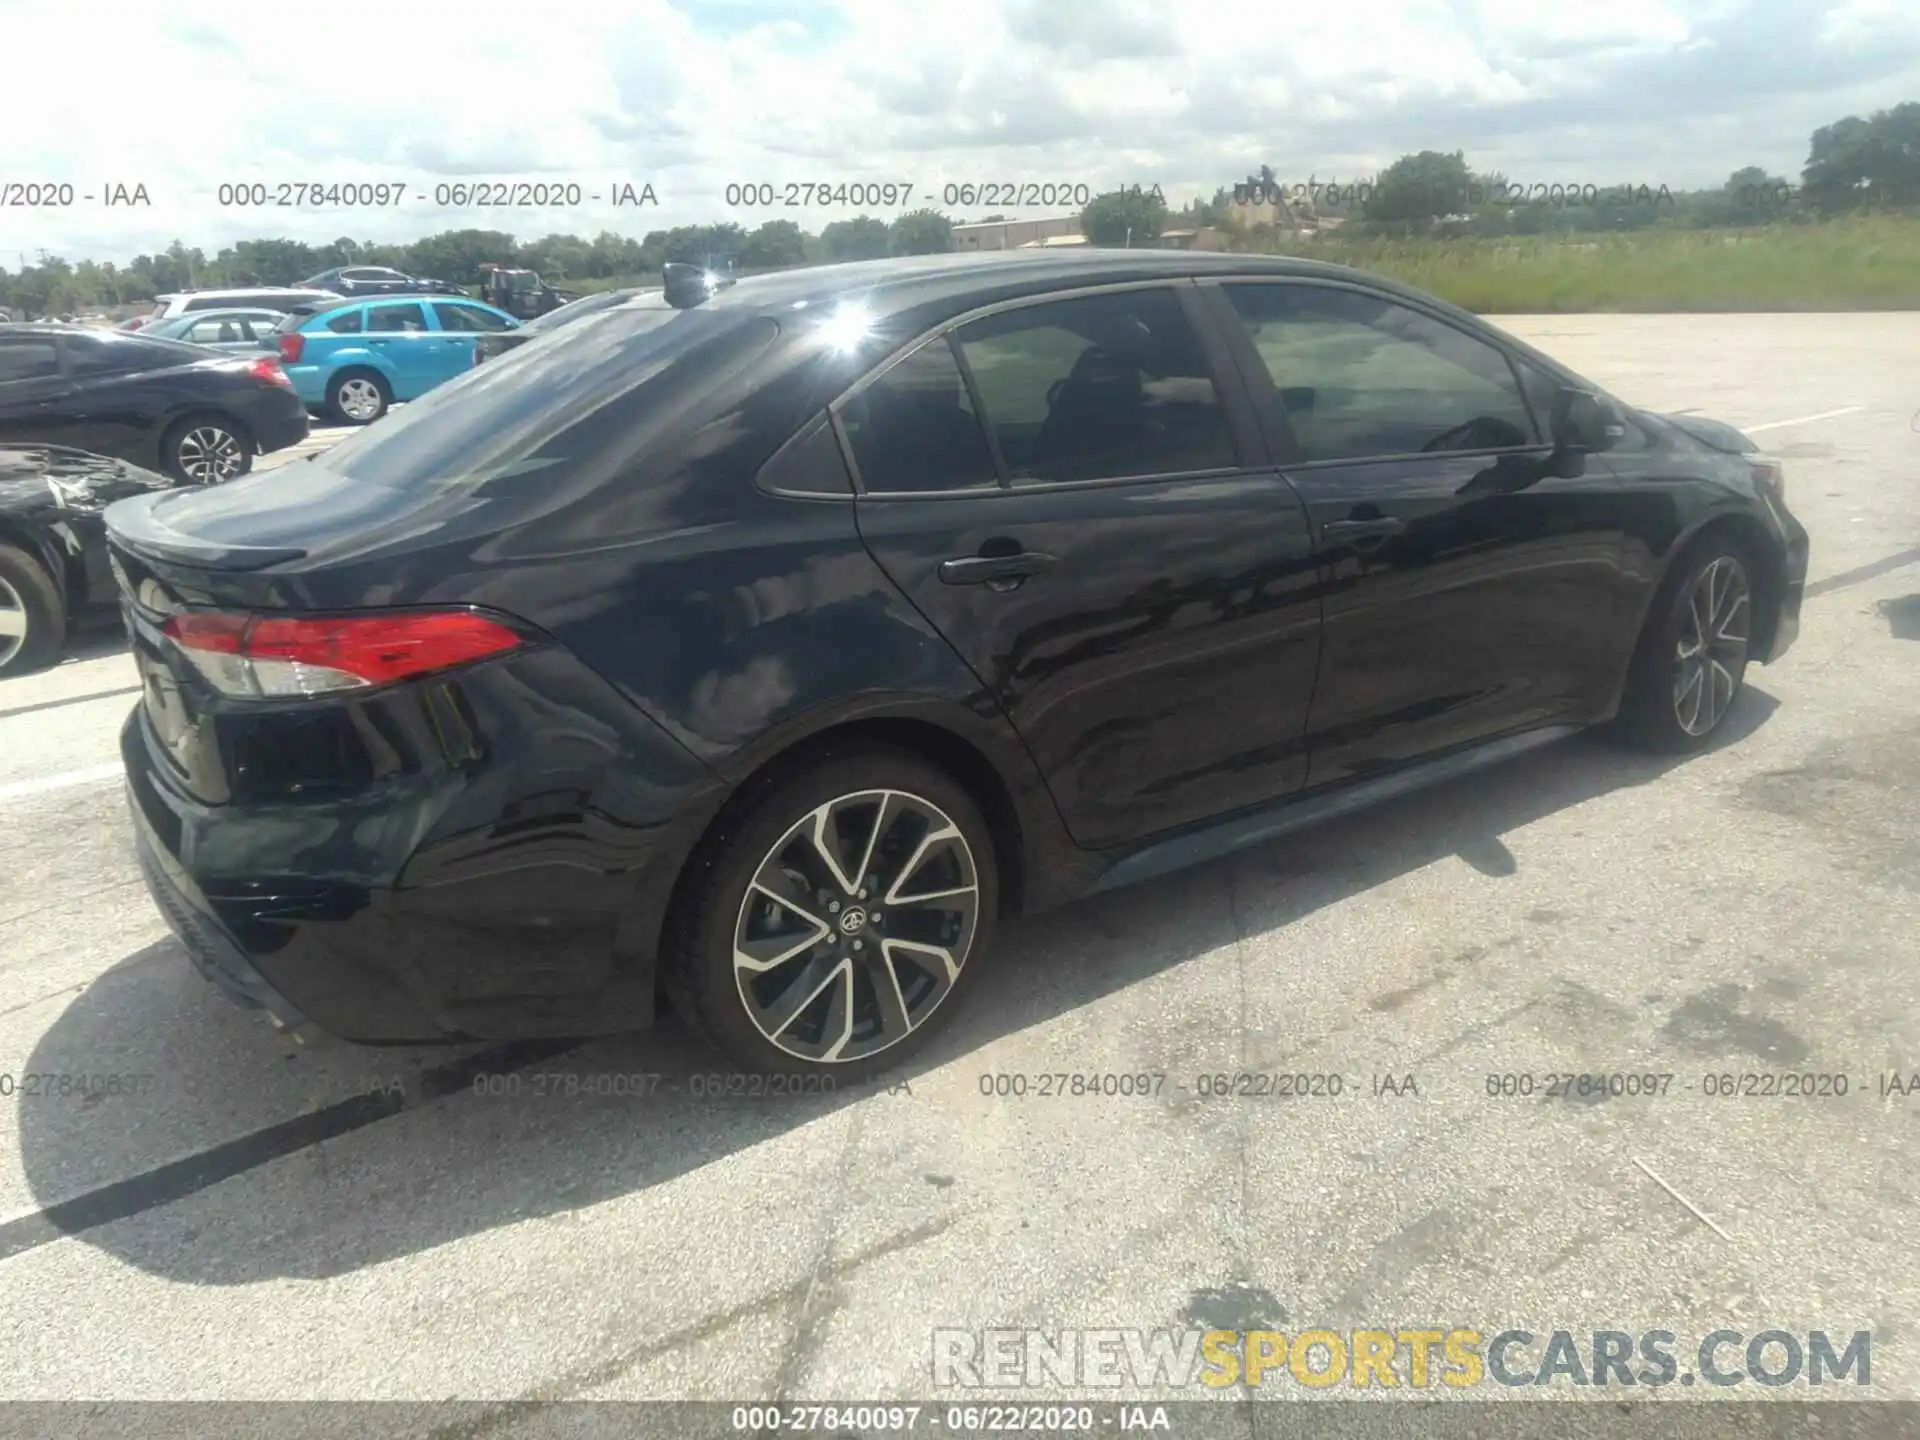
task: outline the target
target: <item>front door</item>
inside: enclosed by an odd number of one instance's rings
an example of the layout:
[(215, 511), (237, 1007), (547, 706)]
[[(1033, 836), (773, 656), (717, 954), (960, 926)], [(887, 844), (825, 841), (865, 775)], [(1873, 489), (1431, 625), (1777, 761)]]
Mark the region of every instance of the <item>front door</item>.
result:
[(507, 322), (501, 317), (476, 305), (437, 299), (430, 303), (436, 320), (434, 358), (441, 380), (451, 379), (473, 368), (475, 340), (479, 334), (507, 328)]
[(1239, 321), (1234, 337), (1285, 470), (1311, 515), (1326, 584), (1321, 669), (1308, 726), (1312, 785), (1342, 780), (1521, 728), (1593, 719), (1615, 685), (1622, 610), (1623, 492), (1614, 474), (1598, 461), (1558, 465), (1546, 437), (1546, 402), (1558, 382), (1481, 336), (1399, 300), (1359, 286), (1311, 282), (1234, 282), (1207, 291), (1219, 314)]
[(1305, 782), (1303, 736), (1318, 652), (1319, 611), (1307, 517), (1290, 485), (1259, 462), (1249, 411), (1231, 362), (1202, 342), (1193, 287), (1182, 283), (1031, 302), (986, 316), (926, 344), (835, 408), (858, 471), (860, 532), (877, 561), (964, 658), (1031, 749), (1077, 842), (1092, 849), (1118, 844), (1288, 794)]

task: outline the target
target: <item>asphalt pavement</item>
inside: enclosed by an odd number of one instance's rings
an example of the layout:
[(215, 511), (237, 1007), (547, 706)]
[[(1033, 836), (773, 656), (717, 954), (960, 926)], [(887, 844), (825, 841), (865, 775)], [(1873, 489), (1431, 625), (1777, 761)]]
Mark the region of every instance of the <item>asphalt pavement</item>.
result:
[[(1440, 1328), (1874, 1333), (1871, 1396), (1920, 1399), (1920, 1098), (1884, 1089), (1920, 1065), (1920, 325), (1896, 316), (1536, 317), (1502, 322), (1640, 405), (1710, 414), (1756, 432), (1786, 461), (1789, 503), (1814, 536), (1800, 642), (1779, 665), (1755, 669), (1724, 744), (1683, 764), (1631, 758), (1585, 736), (1296, 839), (1010, 926), (963, 1013), (900, 1082), (801, 1098), (710, 1095), (699, 1077), (727, 1068), (675, 1026), (553, 1054), (301, 1047), (212, 992), (169, 936), (137, 877), (117, 775), (115, 736), (137, 687), (111, 631), (51, 670), (0, 684), (0, 1073), (0, 1287), (14, 1321), (0, 1355), (0, 1397), (50, 1399), (934, 1399), (931, 1332), (1009, 1327)], [(1248, 1072), (1342, 1076), (1338, 1098), (1213, 1098), (1208, 1078)], [(1547, 1075), (1669, 1074), (1667, 1093), (1544, 1098)], [(1847, 1095), (1716, 1094), (1717, 1076), (1846, 1075)], [(1038, 1095), (1048, 1074), (1164, 1077), (1144, 1095)], [(137, 1076), (104, 1097), (26, 1076)], [(1489, 1095), (1489, 1077), (1540, 1077), (1533, 1094)]]

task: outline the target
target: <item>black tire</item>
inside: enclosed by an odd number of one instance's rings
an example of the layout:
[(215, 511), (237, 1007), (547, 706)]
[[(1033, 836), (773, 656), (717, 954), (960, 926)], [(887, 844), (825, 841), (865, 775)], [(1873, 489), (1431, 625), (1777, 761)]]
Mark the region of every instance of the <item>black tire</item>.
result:
[[(390, 407), (392, 398), (391, 387), (379, 372), (366, 369), (348, 369), (331, 376), (326, 389), (324, 409), (328, 416), (342, 424), (361, 426), (369, 424), (385, 415)], [(362, 413), (349, 413), (347, 393), (350, 386), (370, 388), (377, 405), (369, 412), (356, 405), (352, 407)]]
[[(952, 777), (907, 750), (869, 745), (856, 750), (820, 753), (767, 782), (723, 818), (694, 854), (667, 925), (661, 962), (663, 985), (679, 1017), (744, 1072), (822, 1075), (852, 1083), (904, 1061), (948, 1020), (991, 943), (1000, 892), (992, 836), (971, 796)], [(831, 823), (845, 827), (843, 874), (851, 874), (868, 811), (880, 830), (861, 899), (827, 876), (818, 890), (803, 870), (819, 852), (806, 838), (791, 839), (814, 812), (838, 800)], [(756, 888), (753, 910), (743, 909), (756, 874), (787, 877), (786, 891), (806, 901), (817, 924), (839, 900), (819, 898), (832, 890), (847, 900), (817, 944), (745, 981), (736, 979), (735, 940), (738, 934), (768, 958), (812, 932), (799, 910)], [(748, 1007), (750, 992), (768, 1007), (805, 992), (821, 998), (800, 1008), (776, 1045)], [(972, 879), (972, 916), (957, 920), (964, 894), (934, 900), (952, 881)], [(921, 841), (945, 830), (934, 814), (950, 822), (960, 841), (940, 840), (913, 861)], [(861, 795), (880, 790), (900, 795), (883, 826), (877, 802)], [(930, 939), (957, 956), (956, 976), (926, 948)], [(873, 903), (891, 893), (902, 911), (887, 916)], [(884, 1005), (876, 987), (884, 975), (893, 979), (892, 1002)], [(884, 1020), (889, 1013), (907, 1028), (889, 1041)], [(836, 1035), (848, 1056), (820, 1058)]]
[[(67, 628), (66, 608), (59, 584), (37, 559), (15, 546), (0, 544), (0, 678), (23, 674), (57, 660), (64, 647)], [(24, 636), (11, 633), (24, 628)]]
[[(1706, 748), (1721, 732), (1743, 689), (1751, 634), (1756, 567), (1747, 549), (1730, 535), (1708, 535), (1695, 542), (1674, 562), (1653, 603), (1631, 665), (1615, 730), (1628, 743), (1657, 754), (1687, 754)], [(1690, 659), (1681, 653), (1695, 644), (1703, 581), (1710, 571), (1737, 584), (1741, 602), (1733, 607), (1730, 596), (1717, 602), (1722, 612), (1707, 622), (1710, 636), (1705, 659)]]
[(216, 412), (201, 412), (181, 418), (164, 433), (160, 447), (161, 469), (181, 484), (221, 484), (249, 473), (256, 445), (250, 431), (237, 420)]

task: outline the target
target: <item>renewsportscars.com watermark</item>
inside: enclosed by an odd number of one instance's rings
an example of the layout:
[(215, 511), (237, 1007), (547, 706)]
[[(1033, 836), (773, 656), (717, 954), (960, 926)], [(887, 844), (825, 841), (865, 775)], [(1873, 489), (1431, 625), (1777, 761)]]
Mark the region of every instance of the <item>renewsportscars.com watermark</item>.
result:
[(1715, 1331), (1692, 1343), (1668, 1331), (1484, 1331), (1436, 1326), (1292, 1332), (1183, 1329), (935, 1330), (932, 1337), (933, 1384), (939, 1389), (1255, 1388), (1270, 1385), (1364, 1388), (1599, 1386), (1705, 1386), (1871, 1385), (1871, 1332), (1863, 1330), (1836, 1338), (1825, 1331)]

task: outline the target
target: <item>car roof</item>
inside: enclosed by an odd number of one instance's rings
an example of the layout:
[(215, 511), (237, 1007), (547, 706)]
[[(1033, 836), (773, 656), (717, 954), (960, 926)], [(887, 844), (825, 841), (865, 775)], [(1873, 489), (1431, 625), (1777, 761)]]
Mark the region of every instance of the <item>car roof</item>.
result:
[(173, 323), (190, 319), (196, 322), (207, 319), (243, 315), (274, 315), (282, 313), (259, 306), (233, 306), (188, 312), (160, 323)]
[(1210, 275), (1360, 281), (1380, 289), (1434, 303), (1433, 298), (1371, 272), (1298, 257), (1191, 251), (1088, 247), (1069, 250), (1004, 250), (890, 258), (793, 269), (745, 278), (718, 291), (698, 308), (712, 310), (758, 310), (790, 307), (797, 300), (815, 304), (856, 293), (878, 319), (940, 300), (991, 302), (996, 291), (1012, 294), (1157, 279), (1205, 278)]
[(248, 287), (233, 287), (164, 293), (155, 296), (155, 301), (169, 301), (180, 299), (269, 294), (278, 296), (320, 293), (301, 286), (260, 285)]

